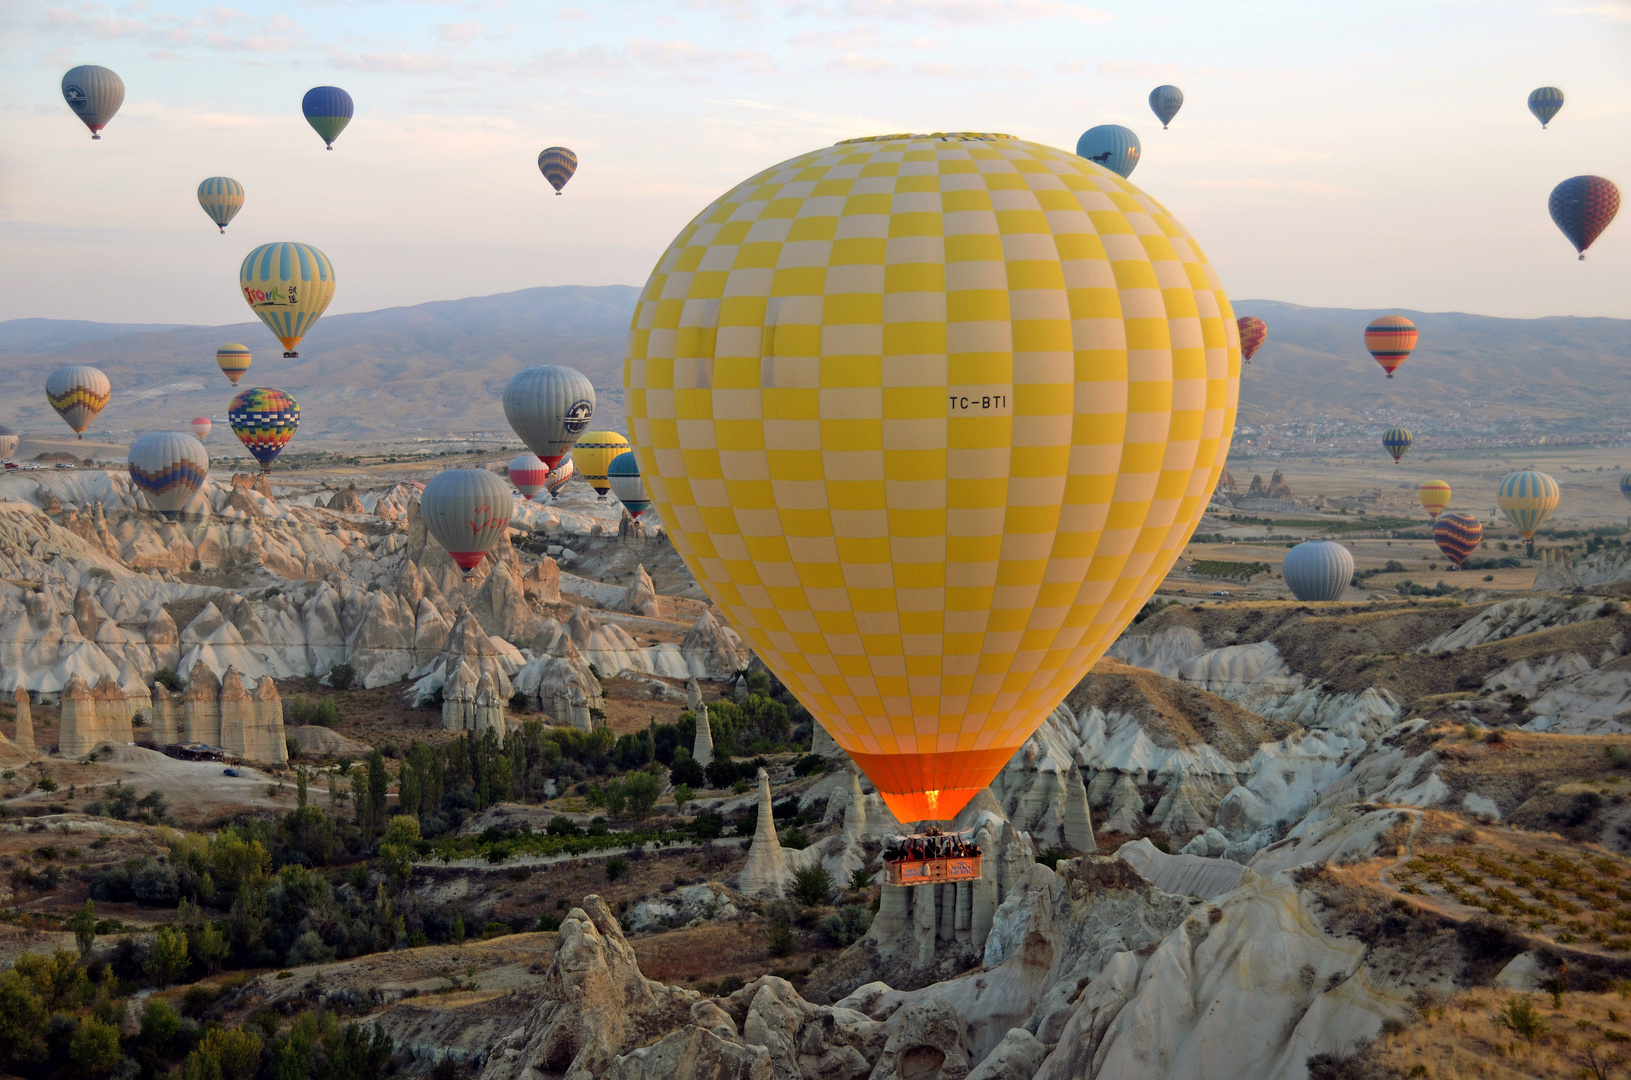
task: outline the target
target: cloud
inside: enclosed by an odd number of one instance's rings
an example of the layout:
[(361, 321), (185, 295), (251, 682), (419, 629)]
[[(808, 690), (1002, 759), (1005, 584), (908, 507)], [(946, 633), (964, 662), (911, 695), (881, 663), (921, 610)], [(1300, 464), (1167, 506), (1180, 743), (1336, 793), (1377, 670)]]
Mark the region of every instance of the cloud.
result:
[(788, 44), (796, 48), (826, 48), (844, 52), (851, 52), (877, 43), (880, 35), (869, 29), (856, 29), (847, 32), (829, 33), (814, 31), (806, 31), (788, 39)]
[(878, 74), (893, 70), (894, 64), (885, 58), (863, 56), (853, 51), (838, 58), (828, 61), (826, 65), (829, 69), (857, 73)]
[(1224, 189), (1302, 193), (1344, 197), (1354, 195), (1353, 191), (1336, 185), (1299, 180), (1276, 181), (1263, 178), (1195, 178), (1183, 181), (1186, 186), (1205, 189)]
[(486, 34), (486, 28), (480, 22), (466, 21), (452, 24), (442, 24), (437, 27), (437, 35), (443, 41), (467, 47), (473, 39)]
[(1104, 61), (1097, 66), (1095, 73), (1106, 76), (1133, 79), (1141, 81), (1158, 80), (1173, 80), (1182, 76), (1184, 70), (1177, 64), (1157, 64), (1141, 62), (1113, 61)]
[(325, 47), (325, 52), (329, 61), (339, 68), (375, 73), (404, 74), (414, 75), (438, 73), (447, 69), (449, 65), (445, 59), (412, 52), (354, 54), (345, 52), (333, 47)]
[(940, 50), (947, 47), (947, 43), (943, 41), (938, 40), (925, 36), (920, 36), (912, 39), (908, 44), (913, 48), (921, 50)]
[(1553, 9), (1556, 13), (1567, 14), (1580, 14), (1592, 16), (1602, 21), (1631, 23), (1631, 4), (1619, 3), (1609, 3), (1589, 7)]
[(1008, 65), (998, 68), (931, 62), (922, 62), (915, 65), (912, 70), (915, 74), (933, 77), (964, 79), (978, 78), (1027, 79), (1032, 77), (1032, 71), (1020, 65)]
[(1115, 15), (1079, 4), (1050, 0), (840, 0), (836, 7), (812, 3), (807, 0), (792, 0), (784, 5), (787, 14), (850, 18), (886, 18), (935, 21), (942, 24), (969, 25), (1012, 23), (1065, 17), (1087, 25), (1113, 21)]

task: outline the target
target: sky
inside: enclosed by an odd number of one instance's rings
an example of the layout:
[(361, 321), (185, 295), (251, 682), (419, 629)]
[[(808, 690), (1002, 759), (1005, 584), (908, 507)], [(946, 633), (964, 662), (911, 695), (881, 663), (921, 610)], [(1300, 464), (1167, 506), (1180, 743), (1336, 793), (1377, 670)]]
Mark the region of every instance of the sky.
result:
[[(280, 239), (316, 244), (337, 266), (336, 314), (560, 284), (641, 284), (672, 237), (717, 195), (768, 165), (845, 138), (899, 131), (994, 130), (1069, 149), (1088, 126), (1120, 122), (1139, 134), (1144, 156), (1131, 179), (1175, 213), (1216, 265), (1229, 295), (1323, 306), (1631, 318), (1631, 208), (1579, 263), (1545, 210), (1555, 183), (1588, 172), (1631, 186), (1631, 3), (1626, 0), (1074, 3), (1069, 0), (624, 0), (568, 5), (499, 0), (301, 2), (235, 6), (142, 0), (116, 4), (0, 0), (0, 317), (223, 324), (248, 319), (235, 272), (253, 245)], [(96, 143), (60, 98), (61, 73), (81, 62), (113, 67), (128, 86), (123, 108)], [(356, 117), (330, 153), (301, 117), (300, 97), (316, 84), (344, 86), (356, 101)], [(222, 237), (195, 202), (196, 183), (212, 174), (236, 177), (247, 189), (247, 206)], [(534, 160), (550, 144), (574, 148), (582, 164), (562, 197), (553, 196)], [(1568, 103), (1546, 132), (1525, 109), (1527, 93), (1541, 84), (1563, 87)], [(1169, 81), (1183, 88), (1186, 105), (1166, 132), (1147, 108), (1149, 90)]]

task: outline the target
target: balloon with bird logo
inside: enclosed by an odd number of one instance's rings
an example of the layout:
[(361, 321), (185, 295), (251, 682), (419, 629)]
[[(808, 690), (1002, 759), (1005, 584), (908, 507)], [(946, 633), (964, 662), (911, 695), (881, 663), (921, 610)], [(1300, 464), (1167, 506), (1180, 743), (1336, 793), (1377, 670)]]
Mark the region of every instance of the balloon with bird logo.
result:
[(250, 350), (244, 344), (230, 343), (219, 347), (215, 353), (218, 366), (232, 384), (236, 385), (251, 365), (252, 358)]
[(564, 187), (574, 174), (578, 165), (577, 155), (567, 147), (553, 146), (540, 151), (537, 162), (540, 171), (553, 188), (556, 195), (560, 195)]
[(420, 507), (427, 531), (447, 552), (468, 577), (485, 556), (507, 535), (513, 508), (513, 497), (508, 484), (494, 473), (485, 469), (454, 469), (441, 472), (424, 486)]
[(293, 396), (284, 391), (271, 388), (250, 388), (239, 392), (231, 401), (228, 412), (229, 425), (240, 441), (261, 464), (263, 472), (269, 472), (273, 462), (294, 436), (299, 425), (300, 409)]
[(1266, 339), (1268, 331), (1266, 324), (1259, 318), (1254, 316), (1242, 316), (1237, 321), (1243, 360), (1249, 363)]
[(66, 102), (73, 111), (91, 131), (93, 140), (100, 140), (100, 134), (122, 105), (125, 95), (125, 86), (121, 78), (110, 69), (94, 65), (81, 65), (67, 71), (61, 79), (61, 91)]
[(581, 372), (562, 366), (547, 365), (525, 369), (511, 378), (503, 390), (502, 401), (507, 421), (526, 446), (548, 467), (552, 468), (573, 448), (592, 420), (596, 401), (593, 385)]
[(1387, 430), (1382, 437), (1382, 444), (1394, 459), (1397, 464), (1413, 442), (1413, 433), (1401, 427), (1395, 427)]
[(585, 480), (603, 497), (611, 489), (606, 470), (613, 459), (630, 448), (629, 440), (619, 433), (610, 431), (592, 431), (584, 433), (574, 447), (572, 452), (578, 474)]
[(296, 346), (311, 329), (332, 300), (336, 282), (334, 268), (323, 252), (305, 243), (277, 242), (258, 246), (246, 258), (240, 268), (240, 287), (246, 302), (283, 345), (285, 358), (297, 358)]
[(1124, 178), (1129, 178), (1139, 161), (1141, 149), (1137, 135), (1129, 129), (1119, 125), (1099, 125), (1088, 130), (1077, 140), (1076, 155), (1107, 168)]
[(1503, 514), (1524, 539), (1532, 542), (1534, 533), (1556, 508), (1560, 500), (1560, 487), (1553, 477), (1533, 470), (1521, 470), (1508, 475), (1501, 481), (1497, 496), (1497, 505)]
[(512, 458), (507, 468), (507, 478), (525, 498), (530, 499), (545, 486), (545, 482), (550, 470), (535, 454), (527, 453)]
[(650, 499), (642, 480), (634, 452), (625, 452), (609, 462), (607, 474), (611, 489), (632, 518), (638, 518), (650, 505)]
[(111, 398), (111, 385), (105, 374), (96, 368), (83, 365), (64, 365), (53, 370), (48, 377), (45, 389), (48, 402), (78, 436), (82, 440), (83, 434)]
[(1184, 100), (1184, 95), (1178, 87), (1169, 84), (1156, 87), (1149, 95), (1149, 103), (1152, 110), (1161, 121), (1165, 130), (1182, 107)]
[(209, 470), (208, 455), (201, 443), (188, 433), (160, 431), (143, 435), (133, 443), (129, 452), (129, 472), (133, 481), (146, 495), (153, 508), (169, 520), (174, 521), (203, 485)]
[(1543, 131), (1564, 105), (1564, 94), (1561, 89), (1549, 86), (1537, 88), (1529, 94), (1527, 102), (1529, 110), (1542, 124)]
[(244, 189), (239, 182), (229, 177), (218, 176), (208, 178), (201, 182), (197, 191), (197, 197), (200, 205), (213, 222), (218, 225), (221, 234), (243, 207), (245, 199)]
[(354, 103), (348, 92), (338, 87), (330, 86), (317, 86), (307, 91), (302, 100), (302, 112), (310, 126), (324, 139), (327, 149), (332, 151), (334, 142), (354, 116)]
[(1443, 480), (1429, 480), (1418, 485), (1418, 499), (1431, 518), (1437, 518), (1448, 505), (1452, 496), (1451, 486)]
[[(1158, 201), (1072, 153), (1002, 134), (946, 132), (858, 139), (814, 150), (756, 173), (701, 210), (656, 262), (633, 318), (625, 369), (630, 437), (645, 487), (682, 558), (731, 626), (861, 767), (901, 822), (949, 819), (990, 782), (1131, 621), (1178, 558), (1216, 487), (1233, 433), (1241, 364), (1235, 313), (1199, 246)], [(909, 235), (892, 231), (891, 207), (911, 207)]]
[(1548, 208), (1553, 221), (1579, 253), (1579, 260), (1584, 261), (1586, 251), (1615, 218), (1620, 204), (1620, 193), (1616, 185), (1601, 176), (1581, 175), (1564, 181), (1556, 186), (1549, 197)]
[(1433, 534), (1434, 541), (1443, 554), (1457, 567), (1462, 566), (1481, 541), (1482, 525), (1476, 516), (1463, 512), (1449, 512), (1438, 515), (1434, 523)]
[(212, 421), (207, 417), (196, 417), (188, 423), (189, 432), (201, 443), (206, 440), (213, 426)]
[(1383, 368), (1387, 374), (1387, 378), (1392, 379), (1395, 371), (1409, 355), (1418, 341), (1418, 331), (1411, 320), (1402, 316), (1393, 315), (1376, 318), (1368, 325), (1364, 333), (1365, 345), (1373, 357)]

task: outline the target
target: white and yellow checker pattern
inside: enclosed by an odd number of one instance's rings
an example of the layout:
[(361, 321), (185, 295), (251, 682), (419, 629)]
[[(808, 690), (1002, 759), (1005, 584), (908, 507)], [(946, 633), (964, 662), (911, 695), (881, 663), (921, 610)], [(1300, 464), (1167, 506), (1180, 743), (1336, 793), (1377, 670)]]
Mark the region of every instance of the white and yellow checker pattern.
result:
[(1004, 135), (896, 135), (833, 145), (773, 166), (717, 199), (684, 229), (658, 262), (634, 315), (625, 372), (630, 432), (640, 468), (681, 555), (733, 626), (864, 769), (902, 821), (949, 818), (997, 772), (1121, 632), (1167, 572), (1198, 523), (1229, 449), (1241, 362), (1235, 317), (1213, 269), (1179, 222), (1131, 183), (1073, 154)]

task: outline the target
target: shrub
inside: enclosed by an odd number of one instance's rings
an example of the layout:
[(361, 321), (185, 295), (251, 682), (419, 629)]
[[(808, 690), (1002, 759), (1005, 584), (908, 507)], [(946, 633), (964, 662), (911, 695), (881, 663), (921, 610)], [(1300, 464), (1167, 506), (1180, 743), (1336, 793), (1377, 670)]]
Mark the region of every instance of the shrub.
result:
[(328, 680), (331, 687), (341, 691), (349, 690), (355, 682), (357, 673), (352, 664), (342, 662), (333, 666), (328, 674)]
[(299, 936), (290, 947), (287, 956), (287, 965), (291, 967), (330, 962), (336, 957), (334, 949), (325, 944), (320, 936), (314, 930), (308, 930)]
[(607, 860), (605, 867), (605, 874), (609, 882), (615, 882), (627, 873), (629, 865), (626, 859), (619, 857), (614, 857)]
[(785, 848), (792, 850), (801, 850), (809, 846), (810, 840), (800, 829), (795, 828), (788, 831), (781, 839), (781, 845)]
[(676, 785), (685, 785), (695, 788), (704, 786), (708, 778), (705, 768), (694, 760), (690, 752), (681, 748), (676, 751), (670, 771), (671, 782)]
[(829, 764), (826, 758), (811, 754), (807, 754), (795, 761), (792, 768), (796, 776), (803, 777), (814, 775), (820, 775), (826, 772)]
[(171, 926), (162, 926), (155, 936), (149, 958), (143, 966), (144, 971), (162, 988), (171, 985), (180, 980), (188, 966), (188, 945), (185, 933)]
[(641, 771), (630, 774), (621, 784), (621, 793), (628, 816), (634, 819), (639, 820), (649, 816), (661, 793), (661, 785), (658, 779), (650, 773)]
[(675, 788), (674, 795), (676, 807), (683, 812), (685, 805), (694, 799), (694, 793), (690, 785), (682, 783)]
[(795, 949), (797, 945), (797, 940), (790, 927), (786, 922), (778, 920), (772, 923), (768, 931), (767, 938), (768, 949), (772, 956), (780, 958), (790, 955)]
[(831, 875), (825, 868), (818, 864), (802, 868), (795, 873), (791, 892), (794, 898), (807, 907), (812, 907), (824, 904), (830, 899), (835, 889), (835, 884)]
[(1547, 1031), (1547, 1026), (1539, 1011), (1528, 997), (1513, 996), (1502, 1010), (1492, 1016), (1491, 1021), (1494, 1026), (1509, 1030), (1527, 1041), (1533, 1042)]
[(86, 1077), (100, 1077), (106, 1075), (122, 1058), (118, 1027), (88, 1016), (80, 1019), (69, 1045), (69, 1056), (76, 1068), (76, 1075)]
[(175, 670), (168, 668), (161, 668), (154, 674), (154, 682), (163, 686), (171, 691), (179, 692), (185, 689), (185, 681)]
[(51, 793), (57, 791), (59, 786), (56, 781), (49, 777), (42, 777), (36, 784), (37, 788), (44, 792)]
[(874, 883), (870, 872), (863, 867), (852, 870), (849, 887), (855, 890), (867, 889)]
[(870, 926), (872, 914), (867, 907), (859, 905), (846, 905), (836, 913), (823, 919), (819, 925), (819, 929), (823, 936), (835, 946), (840, 948), (847, 947), (866, 933)]
[(694, 835), (701, 840), (712, 840), (722, 835), (724, 828), (724, 821), (722, 816), (717, 813), (711, 812), (699, 815), (692, 821), (690, 828)]

